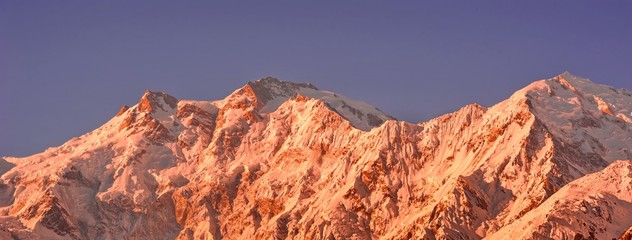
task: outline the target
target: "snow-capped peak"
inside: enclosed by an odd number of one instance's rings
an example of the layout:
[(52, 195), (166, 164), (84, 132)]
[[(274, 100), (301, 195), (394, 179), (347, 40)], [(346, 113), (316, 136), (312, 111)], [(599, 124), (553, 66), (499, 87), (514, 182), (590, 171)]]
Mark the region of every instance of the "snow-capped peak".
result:
[(227, 106), (232, 109), (236, 107), (245, 109), (251, 106), (258, 114), (268, 114), (275, 111), (281, 104), (299, 94), (306, 97), (317, 99), (322, 101), (351, 123), (356, 128), (367, 131), (382, 124), (384, 121), (395, 119), (375, 107), (361, 101), (352, 100), (342, 95), (327, 91), (320, 90), (310, 83), (297, 83), (282, 81), (272, 77), (266, 77), (255, 81), (247, 83), (245, 86), (235, 91), (222, 101), (217, 102), (218, 108), (223, 108)]
[(565, 71), (562, 73), (555, 77), (558, 78), (562, 78), (568, 81), (575, 83), (581, 83), (586, 84), (591, 83), (589, 84), (594, 84), (593, 82), (589, 80), (589, 79), (574, 75), (568, 71)]
[(165, 93), (147, 91), (136, 105), (122, 108), (118, 115), (96, 130), (35, 155), (23, 158), (0, 158), (0, 239), (240, 239), (247, 238), (270, 239), (533, 239), (624, 238), (632, 233), (632, 204), (632, 125), (629, 120), (632, 101), (630, 92), (596, 84), (567, 73), (549, 79), (538, 81), (516, 92), (511, 98), (489, 108), (474, 104), (421, 124), (413, 124), (391, 120), (371, 129), (389, 117), (373, 106), (306, 84), (286, 82), (270, 77), (250, 82), (221, 101), (179, 101)]
[(624, 89), (616, 89), (609, 86), (594, 83), (587, 79), (572, 75), (568, 71), (549, 79), (537, 81), (518, 91), (512, 97), (512, 101), (525, 101), (529, 111), (537, 118), (538, 122), (546, 127), (562, 144), (574, 146), (589, 155), (576, 159), (584, 161), (574, 167), (578, 173), (574, 177), (593, 171), (617, 159), (628, 159), (632, 158), (628, 142), (631, 142), (632, 122), (632, 93)]
[(268, 76), (248, 83), (248, 84), (258, 86), (262, 88), (270, 89), (274, 90), (275, 89), (280, 89), (295, 88), (300, 87), (316, 89), (317, 91), (317, 88), (310, 83), (297, 83), (285, 81), (282, 81), (274, 77)]

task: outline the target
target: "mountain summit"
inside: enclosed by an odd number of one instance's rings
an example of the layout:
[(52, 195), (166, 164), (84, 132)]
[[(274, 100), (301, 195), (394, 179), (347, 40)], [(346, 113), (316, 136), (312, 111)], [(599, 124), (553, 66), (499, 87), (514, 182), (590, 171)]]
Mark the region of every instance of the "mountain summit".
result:
[(369, 104), (316, 88), (312, 84), (287, 82), (268, 77), (248, 83), (223, 99), (215, 101), (179, 100), (165, 93), (147, 91), (135, 105), (121, 108), (118, 114), (98, 129), (70, 140), (62, 145), (25, 158), (3, 157), (0, 161), (0, 239), (400, 239), (629, 239), (632, 231), (632, 95), (630, 91), (597, 84), (566, 72), (549, 79), (537, 81), (514, 93), (510, 98), (488, 108), (474, 104), (423, 123), (416, 124), (398, 121)]
[(394, 120), (394, 118), (384, 113), (375, 107), (360, 101), (349, 99), (341, 95), (334, 93), (320, 90), (311, 84), (307, 83), (296, 83), (281, 81), (272, 77), (267, 77), (248, 83), (245, 86), (235, 91), (223, 100), (216, 102), (219, 108), (229, 107), (229, 109), (251, 107), (259, 113), (270, 113), (274, 111), (286, 101), (299, 95), (310, 98), (316, 99), (326, 104), (331, 110), (336, 112), (342, 117), (349, 121), (356, 128), (367, 131), (382, 124), (385, 120)]

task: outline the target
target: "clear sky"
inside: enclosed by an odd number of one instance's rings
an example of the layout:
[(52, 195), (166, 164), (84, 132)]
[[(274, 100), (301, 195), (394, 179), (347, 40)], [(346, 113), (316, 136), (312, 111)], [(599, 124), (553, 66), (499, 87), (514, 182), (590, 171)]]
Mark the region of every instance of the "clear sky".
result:
[(0, 155), (24, 156), (38, 152), (96, 128), (112, 117), (123, 104), (135, 104), (146, 89), (163, 91), (182, 99), (218, 100), (247, 82), (265, 76), (274, 76), (282, 80), (312, 83), (318, 87), (367, 102), (402, 120), (417, 122), (450, 112), (472, 102), (488, 106), (508, 97), (511, 93), (533, 81), (554, 76), (566, 70), (594, 81), (620, 88), (632, 89), (632, 1), (216, 1), (0, 1)]

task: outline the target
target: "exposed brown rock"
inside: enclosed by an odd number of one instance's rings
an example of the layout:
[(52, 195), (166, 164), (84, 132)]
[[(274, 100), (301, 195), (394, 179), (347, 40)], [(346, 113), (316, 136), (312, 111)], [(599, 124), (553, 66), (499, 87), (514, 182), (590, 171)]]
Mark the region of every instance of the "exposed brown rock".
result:
[[(172, 96), (162, 92), (151, 92), (150, 90), (146, 90), (146, 91), (142, 98), (139, 100), (138, 109), (141, 113), (142, 112), (154, 113), (157, 109), (161, 109), (165, 111), (169, 109), (166, 108), (169, 107), (172, 109), (177, 107), (178, 100)], [(163, 106), (162, 102), (159, 100), (163, 100), (168, 106)]]
[(311, 98), (307, 97), (306, 97), (302, 95), (300, 94), (301, 93), (297, 94), (294, 100), (298, 102), (305, 102), (309, 100)]
[(119, 111), (116, 116), (119, 116), (126, 112), (129, 108), (127, 105), (123, 105)]
[[(606, 153), (619, 150), (583, 133), (582, 141), (573, 143), (560, 136), (524, 99), (487, 109), (477, 105), (469, 105), (456, 112), (419, 124), (391, 121), (381, 122), (384, 117), (363, 113), (349, 105), (343, 108), (379, 127), (364, 131), (354, 128), (323, 100), (309, 98), (295, 93), (278, 109), (271, 112), (259, 112), (266, 99), (278, 98), (277, 91), (262, 92), (271, 84), (278, 90), (285, 84), (275, 79), (261, 79), (237, 91), (235, 97), (216, 102), (172, 101), (159, 94), (148, 91), (138, 104), (116, 120), (121, 126), (108, 125), (91, 133), (90, 137), (74, 139), (68, 144), (22, 160), (0, 178), (0, 199), (10, 210), (5, 213), (24, 222), (37, 223), (58, 233), (62, 238), (167, 239), (480, 239), (492, 234), (542, 205), (547, 198), (560, 192), (574, 179), (586, 173), (599, 171), (609, 159)], [(618, 220), (613, 211), (622, 209), (629, 201), (610, 201), (594, 204), (588, 199), (583, 209), (607, 225)], [(583, 124), (593, 130), (609, 124), (597, 117), (593, 119), (603, 125)], [(60, 204), (54, 205), (41, 191), (50, 191)], [(4, 217), (0, 216), (0, 231), (7, 229)], [(568, 126), (582, 127), (581, 122), (569, 122)], [(602, 229), (585, 226), (598, 235)], [(593, 151), (585, 151), (581, 144), (588, 144)], [(618, 235), (626, 229), (609, 229)], [(626, 128), (613, 128), (614, 133), (621, 133)], [(582, 231), (577, 237), (594, 236)], [(612, 182), (621, 181), (622, 177), (612, 177)]]
[(137, 115), (136, 111), (134, 111), (127, 115), (126, 115), (125, 119), (122, 122), (118, 129), (119, 131), (119, 132), (129, 128), (136, 120), (136, 115)]

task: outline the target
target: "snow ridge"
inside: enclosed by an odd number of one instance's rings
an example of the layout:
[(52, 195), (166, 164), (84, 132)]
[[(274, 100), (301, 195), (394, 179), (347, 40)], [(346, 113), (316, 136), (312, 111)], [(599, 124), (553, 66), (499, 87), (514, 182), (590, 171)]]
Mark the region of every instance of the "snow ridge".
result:
[(611, 88), (565, 72), (550, 79), (537, 81), (516, 92), (508, 99), (488, 108), (474, 104), (426, 122), (415, 124), (395, 120), (369, 104), (316, 88), (312, 84), (287, 82), (268, 77), (249, 83), (219, 101), (179, 100), (165, 93), (147, 91), (135, 105), (123, 108), (108, 122), (93, 131), (28, 158), (0, 158), (0, 238), (37, 239), (270, 239), (596, 239), (629, 238), (632, 226), (632, 94), (628, 90)]

